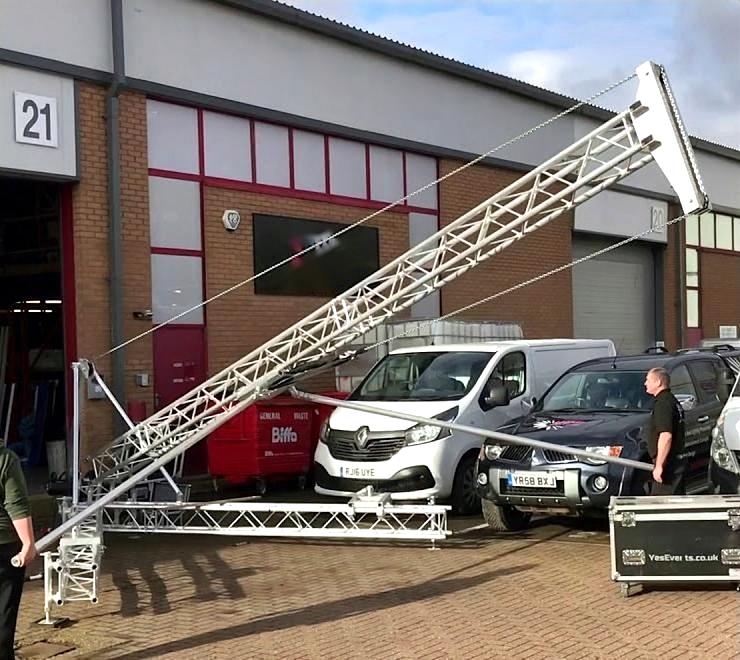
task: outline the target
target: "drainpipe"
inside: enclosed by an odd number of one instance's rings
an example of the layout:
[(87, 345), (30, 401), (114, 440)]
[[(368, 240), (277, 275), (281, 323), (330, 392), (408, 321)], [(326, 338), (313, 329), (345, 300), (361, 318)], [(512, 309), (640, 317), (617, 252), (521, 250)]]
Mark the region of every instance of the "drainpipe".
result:
[[(125, 78), (122, 0), (110, 0), (112, 37), (113, 77), (106, 96), (109, 227), (109, 261), (110, 275), (109, 286), (110, 308), (111, 342), (112, 346), (118, 346), (124, 341), (123, 326), (123, 266), (122, 243), (121, 180), (119, 118), (119, 94)], [(119, 349), (111, 355), (111, 390), (119, 401), (124, 402), (125, 379), (124, 370), (125, 366), (124, 349)], [(125, 429), (122, 421), (116, 415), (116, 435), (122, 433)]]

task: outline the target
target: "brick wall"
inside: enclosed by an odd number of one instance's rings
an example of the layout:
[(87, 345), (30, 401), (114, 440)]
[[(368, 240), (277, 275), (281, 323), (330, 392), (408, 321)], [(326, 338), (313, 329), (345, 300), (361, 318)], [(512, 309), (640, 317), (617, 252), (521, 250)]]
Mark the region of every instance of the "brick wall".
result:
[[(76, 301), (77, 346), (79, 357), (92, 358), (110, 348), (109, 273), (107, 159), (105, 89), (91, 84), (79, 83), (78, 117), (79, 121), (80, 183), (73, 189), (73, 217)], [(113, 428), (111, 406), (104, 400), (87, 400), (84, 388), (82, 394), (81, 453), (83, 457), (94, 449), (112, 440)], [(107, 377), (110, 373), (110, 359), (103, 358), (95, 362), (98, 370)]]
[[(681, 257), (684, 247), (684, 222), (679, 222), (667, 227), (667, 245), (663, 255), (663, 307), (664, 339), (667, 349), (672, 350), (681, 347), (682, 341), (682, 313), (681, 284), (683, 280), (680, 272), (683, 267), (684, 261)], [(669, 204), (668, 211), (668, 218), (675, 218), (681, 214), (681, 208), (677, 205)]]
[(703, 336), (709, 338), (718, 337), (719, 331), (718, 325), (740, 325), (740, 255), (726, 254), (716, 252), (700, 251), (700, 303), (701, 325)]
[[(441, 294), (443, 313), (447, 313), (571, 261), (572, 214), (568, 213), (512, 245), (443, 288)], [(573, 332), (572, 303), (572, 284), (570, 271), (566, 271), (479, 306), (454, 317), (459, 319), (512, 321), (521, 324), (526, 338), (571, 337)], [(444, 182), (440, 188), (441, 225), (446, 225), (488, 197), (521, 177), (522, 173), (476, 165)], [(440, 174), (444, 175), (463, 163), (444, 159), (440, 163)]]
[[(105, 88), (86, 83), (79, 83), (80, 165), (80, 183), (73, 189), (73, 214), (75, 257), (75, 281), (77, 301), (77, 343), (79, 356), (90, 359), (111, 348), (109, 280), (109, 235)], [(151, 326), (132, 319), (133, 310), (151, 308), (149, 241), (146, 117), (145, 98), (140, 94), (125, 93), (120, 96), (121, 192), (123, 232), (123, 256), (124, 298), (123, 303), (124, 337), (130, 337)], [(81, 426), (81, 453), (83, 457), (108, 444), (113, 438), (113, 408), (107, 400), (88, 400), (83, 390), (83, 418)], [(152, 372), (151, 339), (145, 338), (125, 348), (125, 368), (126, 400), (133, 398), (145, 399), (151, 412), (151, 391), (134, 387), (133, 374), (140, 371)], [(111, 382), (111, 359), (107, 357), (96, 360), (97, 369)]]
[[(332, 204), (277, 197), (254, 193), (206, 187), (204, 197), (207, 298), (253, 276), (252, 213), (262, 213), (351, 224), (372, 212), (367, 209), (341, 206)], [(207, 314), (208, 370), (213, 374), (306, 316), (326, 302), (328, 298), (254, 295), (254, 283), (250, 283), (208, 305)], [(380, 264), (386, 263), (408, 249), (408, 218), (405, 214), (387, 213), (370, 221), (365, 225), (379, 228)], [(221, 217), (225, 209), (235, 209), (241, 213), (241, 223), (237, 232), (227, 232), (223, 227)], [(334, 389), (334, 381), (331, 373), (310, 381), (311, 388)]]
[[(124, 278), (123, 308), (124, 338), (131, 338), (152, 327), (151, 322), (133, 319), (133, 311), (150, 309), (152, 305), (149, 218), (147, 132), (146, 97), (140, 94), (124, 93), (120, 99), (121, 164), (121, 199), (123, 220)], [(142, 400), (146, 403), (148, 415), (153, 412), (153, 387), (142, 388), (135, 385), (134, 374), (139, 373), (153, 374), (152, 334), (125, 347), (125, 401)]]

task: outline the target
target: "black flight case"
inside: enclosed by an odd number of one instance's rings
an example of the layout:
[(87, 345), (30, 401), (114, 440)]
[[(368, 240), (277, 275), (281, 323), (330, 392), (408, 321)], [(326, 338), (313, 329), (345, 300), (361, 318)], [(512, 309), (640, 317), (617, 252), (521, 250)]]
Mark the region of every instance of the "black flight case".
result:
[(609, 509), (612, 580), (620, 583), (622, 595), (629, 596), (633, 587), (647, 583), (664, 583), (677, 582), (690, 583), (725, 582), (736, 583), (740, 590), (740, 495), (700, 495), (692, 496), (612, 497)]

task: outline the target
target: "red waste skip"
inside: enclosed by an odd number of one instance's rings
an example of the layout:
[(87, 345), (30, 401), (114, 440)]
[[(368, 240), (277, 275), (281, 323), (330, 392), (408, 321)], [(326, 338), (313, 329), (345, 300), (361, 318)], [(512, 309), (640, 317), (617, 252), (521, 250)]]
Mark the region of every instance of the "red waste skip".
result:
[(297, 477), (301, 486), (305, 485), (305, 478), (311, 467), (314, 443), (317, 432), (314, 422), (317, 412), (312, 404), (300, 403), (289, 397), (277, 397), (269, 401), (253, 404), (213, 432), (207, 440), (209, 472), (213, 478), (223, 478), (234, 484), (256, 481), (260, 491), (264, 492), (267, 480)]

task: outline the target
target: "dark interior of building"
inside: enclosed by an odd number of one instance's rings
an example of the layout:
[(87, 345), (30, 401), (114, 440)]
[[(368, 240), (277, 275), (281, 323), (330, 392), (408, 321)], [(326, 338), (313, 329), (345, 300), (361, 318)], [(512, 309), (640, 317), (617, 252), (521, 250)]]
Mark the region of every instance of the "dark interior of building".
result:
[(40, 467), (47, 463), (47, 443), (65, 439), (65, 374), (62, 292), (60, 197), (59, 185), (53, 183), (0, 177), (0, 404), (0, 436), (6, 445), (18, 453), (26, 468)]

